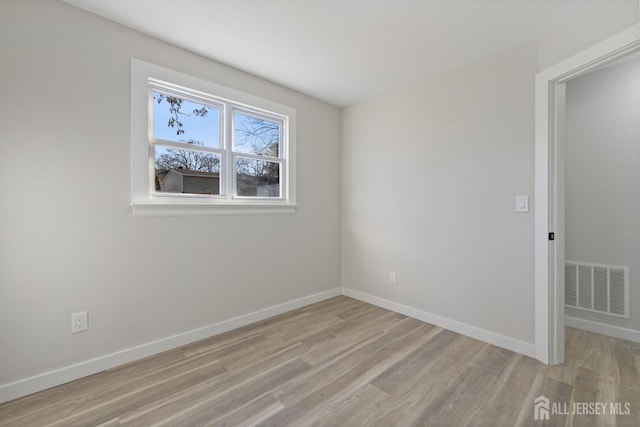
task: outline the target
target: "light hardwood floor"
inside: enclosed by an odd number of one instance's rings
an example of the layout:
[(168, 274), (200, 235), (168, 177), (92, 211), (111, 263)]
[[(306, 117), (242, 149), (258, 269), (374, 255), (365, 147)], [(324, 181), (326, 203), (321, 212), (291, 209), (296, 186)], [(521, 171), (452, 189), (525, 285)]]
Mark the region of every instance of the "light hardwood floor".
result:
[[(574, 329), (567, 329), (566, 364), (552, 368), (524, 356), (346, 297), (338, 297), (183, 347), (0, 405), (0, 426), (151, 426), (236, 426), (240, 425), (291, 426), (511, 426), (515, 425), (640, 426), (640, 345)], [(533, 399), (543, 394), (553, 402), (565, 402), (570, 412), (572, 402), (630, 402), (630, 415), (552, 415), (547, 422), (533, 421)]]

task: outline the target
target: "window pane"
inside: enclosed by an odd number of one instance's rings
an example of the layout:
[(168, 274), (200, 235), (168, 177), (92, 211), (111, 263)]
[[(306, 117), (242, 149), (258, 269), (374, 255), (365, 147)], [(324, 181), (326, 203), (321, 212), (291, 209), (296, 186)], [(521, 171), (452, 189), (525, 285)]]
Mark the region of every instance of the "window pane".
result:
[(280, 197), (280, 164), (276, 162), (257, 160), (242, 158), (236, 159), (236, 172), (237, 196), (258, 197)]
[(155, 192), (203, 194), (216, 195), (220, 194), (220, 158), (218, 154), (179, 149), (155, 145)]
[(238, 152), (276, 157), (279, 157), (279, 146), (281, 127), (281, 123), (278, 121), (260, 118), (238, 112), (234, 112), (233, 117), (233, 138), (234, 150)]
[(153, 137), (173, 141), (218, 148), (220, 146), (219, 135), (220, 109), (214, 106), (197, 103), (171, 95), (153, 92)]

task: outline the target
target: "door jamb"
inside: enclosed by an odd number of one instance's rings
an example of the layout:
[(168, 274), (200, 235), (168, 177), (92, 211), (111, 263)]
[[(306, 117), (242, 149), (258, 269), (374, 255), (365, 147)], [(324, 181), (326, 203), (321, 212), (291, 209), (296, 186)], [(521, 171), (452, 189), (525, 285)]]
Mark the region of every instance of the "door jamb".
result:
[[(564, 119), (564, 99), (566, 82), (583, 74), (602, 64), (607, 63), (640, 48), (640, 24), (637, 24), (537, 74), (535, 85), (535, 199), (535, 336), (536, 358), (546, 364), (561, 364), (564, 359), (564, 260), (564, 181), (562, 136)], [(555, 240), (550, 242), (548, 232), (555, 232)]]

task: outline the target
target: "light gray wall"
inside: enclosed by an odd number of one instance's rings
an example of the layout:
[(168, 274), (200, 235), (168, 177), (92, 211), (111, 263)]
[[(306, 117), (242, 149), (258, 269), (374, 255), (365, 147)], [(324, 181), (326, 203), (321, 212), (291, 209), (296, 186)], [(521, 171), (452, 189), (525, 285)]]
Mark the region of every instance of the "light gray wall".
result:
[(538, 60), (540, 70), (547, 68), (596, 43), (626, 28), (638, 23), (639, 17), (639, 9), (638, 2), (634, 0), (623, 0), (579, 1), (564, 0), (557, 3), (554, 13), (564, 17), (555, 22), (569, 22), (571, 25), (552, 25), (547, 22), (547, 28), (538, 41), (539, 51)]
[[(533, 235), (533, 215), (514, 213), (514, 196), (521, 194), (533, 195), (534, 74), (537, 70), (536, 45), (531, 43), (482, 61), (343, 110), (343, 285), (470, 325), (530, 343), (534, 340)], [(397, 271), (398, 286), (388, 286), (388, 271)]]
[[(340, 264), (339, 109), (332, 106), (140, 34), (57, 1), (43, 0), (3, 0), (0, 4), (0, 196), (0, 385), (5, 383), (199, 327), (340, 286)], [(285, 215), (201, 216), (195, 217), (133, 217), (129, 209), (129, 77), (131, 56), (297, 108), (298, 213)], [(86, 333), (70, 335), (70, 313), (88, 309), (91, 329)]]
[(565, 310), (568, 315), (588, 320), (640, 331), (640, 60), (630, 63), (597, 71), (570, 81), (567, 85), (565, 165), (566, 193), (566, 256), (567, 260), (615, 265), (630, 266), (630, 283), (631, 319), (623, 319), (571, 309)]
[[(534, 343), (534, 255), (533, 251), (534, 87), (536, 73), (638, 22), (638, 6), (635, 1), (603, 2), (601, 13), (582, 14), (571, 28), (551, 28), (538, 40), (484, 60), (344, 109), (342, 126), (343, 164), (342, 276), (344, 286), (528, 343)], [(530, 214), (514, 213), (514, 197), (519, 194), (530, 195)], [(388, 271), (397, 271), (398, 286), (388, 285)]]

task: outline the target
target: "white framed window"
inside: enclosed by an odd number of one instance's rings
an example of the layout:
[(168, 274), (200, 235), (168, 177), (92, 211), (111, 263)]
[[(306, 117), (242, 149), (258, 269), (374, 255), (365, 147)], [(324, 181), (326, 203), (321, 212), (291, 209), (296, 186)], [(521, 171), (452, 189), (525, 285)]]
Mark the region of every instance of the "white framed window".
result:
[(134, 214), (160, 215), (179, 214), (291, 212), (295, 211), (295, 128), (296, 112), (293, 108), (162, 67), (132, 58), (131, 69), (131, 204)]

